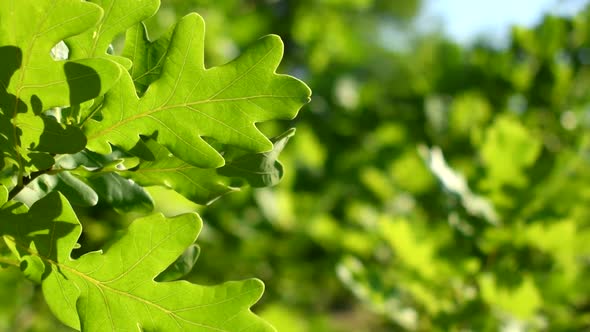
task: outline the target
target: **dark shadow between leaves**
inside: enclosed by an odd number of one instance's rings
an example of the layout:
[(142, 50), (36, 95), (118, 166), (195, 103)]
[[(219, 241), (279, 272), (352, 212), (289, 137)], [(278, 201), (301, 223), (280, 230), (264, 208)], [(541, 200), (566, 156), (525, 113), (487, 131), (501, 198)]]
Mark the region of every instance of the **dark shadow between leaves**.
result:
[[(56, 119), (50, 116), (41, 116), (42, 120), (43, 120), (44, 130), (40, 137), (38, 145), (30, 150), (58, 153), (63, 154), (73, 154), (83, 150), (86, 145), (87, 140), (86, 137), (78, 127), (70, 126), (63, 127)], [(68, 144), (64, 144), (64, 140), (68, 142)]]
[[(33, 95), (30, 100), (33, 113), (43, 121), (43, 130), (39, 138), (39, 143), (26, 147), (30, 152), (28, 156), (29, 162), (24, 165), (22, 160), (18, 160), (17, 151), (3, 151), (3, 157), (0, 161), (0, 167), (4, 168), (4, 158), (12, 159), (17, 164), (24, 166), (34, 166), (38, 169), (48, 169), (53, 163), (53, 158), (47, 153), (75, 153), (83, 149), (86, 144), (86, 137), (79, 128), (71, 126), (64, 127), (52, 117), (43, 114), (46, 106), (38, 95)], [(0, 47), (0, 60), (4, 65), (0, 70), (0, 80), (2, 90), (0, 92), (0, 105), (3, 111), (0, 115), (0, 132), (9, 133), (8, 136), (0, 136), (0, 145), (7, 146), (20, 144), (21, 131), (18, 127), (14, 127), (11, 121), (17, 113), (27, 113), (27, 104), (13, 95), (8, 93), (7, 88), (13, 75), (22, 64), (22, 53), (19, 48), (12, 46)], [(76, 63), (65, 63), (64, 68), (70, 90), (70, 104), (76, 105), (99, 94), (101, 85), (98, 73), (90, 67)]]
[(19, 47), (11, 46), (2, 46), (0, 49), (0, 62), (2, 65), (0, 68), (0, 84), (2, 84), (2, 93), (6, 93), (7, 88), (11, 78), (14, 73), (20, 68), (22, 64), (22, 52)]
[[(65, 250), (71, 251), (75, 245), (77, 240), (70, 243), (60, 240), (66, 237), (80, 227), (79, 225), (66, 220), (59, 220), (63, 211), (71, 208), (64, 205), (60, 195), (54, 192), (48, 195), (33, 205), (27, 215), (27, 221), (21, 223), (17, 226), (19, 234), (25, 238), (28, 246), (33, 242), (44, 260), (49, 259), (54, 262), (58, 262), (58, 251)], [(51, 268), (46, 268), (43, 277), (44, 278), (51, 272)]]
[[(9, 142), (10, 138), (4, 134), (10, 135), (13, 131), (11, 120), (14, 111), (19, 112), (25, 112), (26, 110), (24, 103), (17, 103), (16, 97), (8, 93), (7, 90), (11, 79), (14, 74), (22, 65), (22, 52), (19, 47), (11, 46), (2, 46), (0, 49), (0, 63), (3, 63), (0, 67), (0, 133), (4, 133), (0, 137), (0, 146), (9, 146)], [(5, 168), (5, 159), (11, 159), (18, 164), (16, 156), (7, 151), (3, 151), (0, 160), (0, 169)], [(13, 134), (17, 137), (21, 135), (20, 130)]]
[(40, 116), (44, 110), (43, 108), (43, 104), (41, 100), (37, 95), (33, 95), (31, 98), (30, 103), (34, 114)]
[(141, 158), (142, 160), (149, 161), (155, 161), (156, 159), (154, 155), (150, 150), (145, 143), (146, 141), (150, 139), (154, 139), (155, 140), (157, 136), (157, 131), (153, 136), (149, 137), (150, 136), (144, 136), (142, 135), (140, 140), (137, 143), (129, 152), (132, 155)]
[(100, 78), (97, 72), (93, 68), (74, 62), (68, 62), (64, 65), (64, 69), (69, 87), (70, 91), (70, 105), (78, 105), (85, 101), (92, 99), (100, 94), (101, 86)]
[(0, 225), (0, 233), (3, 235), (9, 235), (15, 239), (19, 252), (24, 256), (30, 255), (30, 248), (36, 248), (39, 258), (42, 258), (46, 267), (42, 278), (45, 278), (52, 269), (47, 266), (49, 260), (53, 262), (59, 262), (58, 252), (70, 252), (76, 245), (78, 236), (72, 236), (72, 233), (79, 233), (80, 225), (71, 217), (73, 212), (70, 207), (64, 204), (64, 199), (58, 194), (54, 192), (48, 195), (31, 206), (28, 212), (23, 213), (21, 204), (15, 204), (13, 209), (5, 209), (1, 212), (0, 217), (2, 221)]

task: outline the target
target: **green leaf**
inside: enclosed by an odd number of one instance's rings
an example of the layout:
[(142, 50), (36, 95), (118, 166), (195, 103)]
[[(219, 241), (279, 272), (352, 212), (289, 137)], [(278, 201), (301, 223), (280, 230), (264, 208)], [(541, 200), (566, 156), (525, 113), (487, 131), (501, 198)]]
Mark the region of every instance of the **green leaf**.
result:
[(21, 270), (27, 279), (32, 281), (37, 284), (41, 284), (43, 274), (45, 271), (45, 266), (42, 259), (38, 256), (29, 255), (22, 258), (20, 266)]
[(204, 169), (190, 165), (173, 155), (163, 146), (152, 140), (147, 140), (145, 144), (154, 156), (154, 161), (142, 161), (136, 169), (120, 172), (121, 176), (131, 179), (139, 184), (143, 186), (149, 186), (158, 185), (173, 189), (190, 200), (199, 204), (208, 204), (222, 195), (239, 189), (229, 186), (229, 179), (225, 177), (218, 175), (214, 169)]
[(87, 178), (88, 182), (97, 193), (101, 199), (109, 205), (116, 209), (124, 212), (135, 211), (141, 211), (150, 212), (153, 210), (154, 204), (150, 196), (145, 189), (134, 182), (122, 177), (118, 173), (110, 172), (110, 173), (94, 175)]
[(96, 205), (98, 201), (98, 195), (94, 190), (81, 180), (69, 172), (62, 172), (53, 175), (45, 174), (38, 177), (22, 189), (20, 193), (14, 199), (18, 201), (30, 206), (51, 192), (58, 191), (68, 198), (69, 202), (75, 205), (87, 207)]
[(0, 71), (0, 128), (5, 135), (0, 140), (0, 150), (9, 163), (30, 166), (34, 169), (48, 168), (53, 162), (49, 155), (35, 151), (54, 153), (70, 153), (80, 150), (84, 145), (84, 136), (77, 128), (64, 128), (41, 113), (53, 107), (77, 104), (105, 93), (120, 75), (120, 70), (116, 64), (104, 59), (82, 59), (75, 61), (54, 61), (50, 54), (51, 49), (60, 41), (89, 29), (96, 24), (102, 13), (101, 9), (90, 3), (74, 0), (64, 0), (59, 2), (59, 7), (53, 0), (25, 0), (21, 1), (8, 0), (0, 2), (0, 59), (3, 65)]
[(193, 244), (202, 226), (200, 218), (195, 214), (188, 214), (169, 219), (157, 214), (134, 221), (125, 233), (102, 252), (91, 252), (74, 260), (70, 256), (81, 232), (81, 227), (71, 207), (63, 195), (52, 193), (33, 205), (28, 213), (0, 210), (0, 233), (10, 236), (23, 257), (32, 255), (41, 258), (46, 266), (42, 286), (44, 294), (49, 306), (57, 317), (70, 327), (87, 331), (234, 331), (273, 331), (272, 327), (248, 310), (261, 296), (264, 286), (260, 281), (255, 279), (236, 282), (229, 282), (215, 286), (201, 286), (184, 281), (158, 282), (153, 280), (180, 256), (186, 248)]
[[(83, 32), (93, 27), (101, 17), (102, 12), (100, 8), (92, 4), (75, 0), (61, 0), (58, 6), (54, 0), (5, 0), (0, 5), (0, 45), (8, 45), (16, 47), (18, 51), (12, 58), (11, 64), (21, 63), (14, 74), (15, 78), (7, 87), (7, 91), (32, 109), (36, 101), (43, 101), (43, 109), (70, 104), (71, 98), (81, 101), (88, 100), (104, 93), (120, 74), (118, 67), (111, 62), (101, 59), (86, 59), (78, 61), (56, 61), (51, 58), (50, 51), (59, 41)], [(70, 96), (70, 84), (79, 85), (79, 91), (82, 95)], [(83, 75), (93, 73), (90, 77)]]
[(8, 194), (9, 194), (7, 189), (4, 185), (0, 185), (0, 207), (5, 204), (8, 200)]
[(131, 179), (143, 186), (159, 185), (172, 189), (194, 202), (200, 204), (208, 204), (225, 194), (240, 189), (230, 186), (230, 178), (244, 179), (249, 184), (254, 187), (263, 187), (275, 185), (280, 181), (283, 173), (283, 167), (277, 159), (290, 137), (294, 136), (295, 130), (291, 129), (273, 139), (274, 145), (273, 150), (266, 153), (252, 154), (235, 148), (225, 152), (224, 157), (229, 160), (225, 166), (219, 169), (204, 169), (190, 165), (172, 155), (166, 148), (152, 140), (145, 141), (145, 147), (149, 149), (153, 161), (142, 161), (137, 168), (120, 172), (121, 176)]
[[(56, 162), (55, 169), (61, 169), (70, 170), (82, 176), (88, 176), (88, 174), (94, 174), (99, 171), (104, 173), (109, 172), (119, 171), (132, 168), (138, 165), (139, 159), (119, 149), (114, 149), (112, 153), (107, 155), (98, 154), (91, 151), (85, 150), (69, 155), (62, 155)], [(148, 157), (153, 159), (153, 155)]]
[(189, 246), (177, 260), (164, 271), (154, 279), (159, 282), (168, 281), (172, 281), (177, 280), (185, 276), (192, 271), (193, 268), (197, 261), (200, 254), (200, 247), (196, 244), (192, 244), (194, 245)]
[(224, 167), (217, 170), (219, 174), (230, 177), (237, 177), (245, 179), (252, 187), (266, 187), (278, 184), (283, 174), (283, 166), (278, 160), (279, 155), (286, 145), (288, 141), (295, 133), (295, 129), (293, 128), (273, 139), (273, 149), (269, 152), (257, 154), (248, 154), (228, 161)]
[[(65, 197), (61, 194), (54, 192), (36, 202), (29, 210), (20, 203), (0, 209), (0, 234), (4, 235), (8, 246), (12, 248), (15, 256), (22, 260), (24, 256), (34, 254), (45, 260), (49, 259), (56, 262), (69, 259), (69, 254), (59, 250), (59, 246), (52, 242), (59, 238), (60, 244), (65, 244), (73, 247), (79, 237), (81, 228), (73, 210)], [(52, 239), (52, 235), (57, 237)]]
[[(498, 186), (511, 185), (517, 187), (522, 187), (527, 184), (527, 180), (525, 172), (527, 168), (534, 164), (541, 151), (541, 144), (538, 139), (531, 134), (519, 121), (511, 117), (503, 115), (497, 118), (492, 126), (487, 129), (484, 143), (481, 149), (481, 155), (487, 170), (490, 184), (489, 186)], [(509, 164), (504, 160), (510, 160)]]
[(491, 198), (499, 207), (510, 207), (513, 203), (513, 193), (509, 188), (526, 188), (530, 181), (528, 172), (542, 152), (541, 140), (533, 135), (518, 119), (507, 115), (502, 115), (497, 117), (493, 124), (487, 128), (480, 153), (487, 175), (481, 180), (481, 187), (489, 192)]
[(132, 60), (133, 65), (130, 70), (130, 74), (135, 84), (136, 89), (139, 95), (143, 95), (151, 83), (155, 81), (160, 77), (166, 54), (175, 29), (175, 25), (169, 28), (164, 35), (160, 36), (155, 42), (150, 42), (145, 25), (141, 23), (127, 30), (125, 46), (122, 55)]
[(282, 57), (283, 45), (278, 36), (268, 36), (261, 39), (234, 61), (220, 67), (205, 70), (203, 57), (204, 25), (202, 18), (196, 14), (191, 14), (180, 20), (175, 28), (167, 53), (160, 78), (151, 84), (142, 98), (137, 97), (131, 77), (127, 74), (123, 74), (118, 84), (106, 95), (102, 111), (103, 119), (99, 122), (90, 119), (85, 128), (88, 139), (88, 149), (105, 154), (111, 151), (110, 143), (129, 151), (139, 140), (141, 135), (150, 136), (157, 132), (156, 140), (179, 158), (192, 165), (205, 168), (221, 167), (225, 163), (221, 155), (202, 138), (209, 137), (223, 144), (233, 145), (252, 152), (264, 152), (272, 149), (272, 143), (256, 128), (255, 123), (277, 119), (291, 119), (296, 115), (301, 106), (309, 101), (310, 89), (298, 79), (274, 73)]
[(85, 150), (78, 153), (61, 157), (56, 163), (56, 168), (67, 169), (73, 173), (85, 179), (87, 183), (96, 193), (99, 199), (116, 209), (124, 212), (135, 211), (140, 211), (151, 212), (153, 209), (153, 202), (150, 196), (144, 188), (135, 183), (120, 176), (118, 172), (122, 171), (130, 167), (136, 166), (138, 159), (124, 152), (117, 150), (108, 155), (102, 155), (94, 153), (90, 151)]
[(148, 18), (155, 14), (160, 4), (160, 0), (145, 0), (141, 1), (119, 0), (92, 0), (88, 2), (94, 3), (104, 9), (104, 14), (96, 26), (92, 29), (88, 30), (81, 34), (67, 39), (66, 42), (72, 49), (70, 56), (71, 59), (94, 57), (104, 57), (121, 63), (124, 67), (128, 68), (132, 65), (128, 59), (111, 55), (107, 53), (109, 46), (115, 37), (125, 32), (127, 29)]
[(542, 299), (539, 290), (536, 285), (534, 279), (525, 274), (521, 283), (511, 289), (507, 289), (498, 285), (493, 275), (481, 273), (478, 277), (479, 286), (481, 293), (482, 300), (489, 304), (493, 308), (509, 313), (522, 320), (531, 319), (542, 305)]

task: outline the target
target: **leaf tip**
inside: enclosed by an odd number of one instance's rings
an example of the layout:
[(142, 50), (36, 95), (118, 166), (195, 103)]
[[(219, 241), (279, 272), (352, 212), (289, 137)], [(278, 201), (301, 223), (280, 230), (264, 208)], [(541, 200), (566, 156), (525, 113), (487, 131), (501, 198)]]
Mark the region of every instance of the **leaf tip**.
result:
[(199, 28), (204, 29), (205, 25), (204, 18), (203, 20), (202, 16), (195, 12), (193, 12), (186, 15), (178, 22), (178, 26), (182, 25), (183, 24), (189, 24), (194, 25)]
[(191, 232), (195, 233), (195, 241), (198, 236), (203, 226), (203, 222), (200, 216), (195, 212), (190, 212), (167, 218), (161, 213), (157, 214), (160, 219), (167, 220), (171, 222), (177, 223), (180, 225), (184, 225), (190, 228)]

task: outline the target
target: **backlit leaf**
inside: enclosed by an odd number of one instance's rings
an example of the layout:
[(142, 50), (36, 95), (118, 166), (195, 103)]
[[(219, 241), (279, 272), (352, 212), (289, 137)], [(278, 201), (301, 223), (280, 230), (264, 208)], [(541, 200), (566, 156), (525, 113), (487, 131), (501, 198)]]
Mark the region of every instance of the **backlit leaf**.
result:
[(70, 56), (72, 59), (94, 57), (105, 57), (118, 62), (127, 67), (131, 66), (129, 60), (124, 58), (107, 54), (108, 47), (117, 35), (122, 34), (130, 27), (140, 22), (155, 14), (160, 4), (160, 0), (92, 0), (88, 2), (94, 3), (104, 9), (104, 14), (98, 23), (94, 28), (76, 36), (67, 39), (66, 42), (72, 48), (72, 52)]
[(79, 34), (91, 28), (100, 18), (102, 11), (99, 7), (85, 2), (73, 0), (54, 1), (48, 0), (25, 0), (21, 1), (8, 0), (0, 2), (0, 59), (3, 65), (0, 71), (0, 129), (8, 135), (0, 137), (0, 150), (3, 155), (4, 162), (39, 169), (48, 168), (53, 162), (51, 157), (41, 152), (60, 153), (72, 153), (83, 149), (85, 138), (77, 128), (65, 128), (41, 113), (53, 107), (77, 104), (105, 93), (120, 75), (120, 69), (110, 61), (102, 59), (82, 59), (75, 61), (55, 61), (50, 54), (53, 47), (65, 38)]
[(91, 252), (76, 259), (69, 257), (81, 232), (81, 227), (72, 209), (65, 198), (57, 193), (52, 193), (32, 206), (26, 214), (9, 210), (0, 211), (3, 222), (0, 226), (0, 231), (10, 236), (17, 249), (25, 261), (37, 260), (25, 257), (33, 256), (43, 260), (46, 272), (43, 276), (42, 287), (47, 302), (57, 317), (71, 327), (85, 331), (211, 331), (273, 331), (272, 327), (248, 310), (260, 297), (263, 291), (263, 284), (255, 279), (236, 282), (229, 282), (215, 286), (201, 286), (184, 281), (158, 282), (153, 280), (180, 256), (186, 248), (193, 244), (202, 226), (200, 218), (195, 214), (188, 214), (169, 219), (159, 214), (154, 215), (134, 221), (125, 233), (102, 252)]
[(123, 74), (118, 84), (106, 96), (102, 110), (103, 118), (100, 122), (90, 120), (85, 127), (88, 138), (88, 148), (99, 153), (109, 153), (111, 149), (110, 143), (129, 150), (139, 141), (141, 135), (151, 136), (157, 132), (157, 141), (171, 151), (174, 155), (190, 164), (205, 168), (218, 167), (224, 164), (223, 157), (202, 138), (209, 137), (223, 144), (233, 145), (252, 152), (264, 152), (272, 149), (272, 143), (256, 128), (255, 123), (277, 119), (291, 119), (296, 115), (300, 107), (309, 100), (310, 92), (308, 87), (297, 79), (275, 73), (283, 52), (282, 41), (276, 36), (268, 36), (261, 39), (234, 61), (222, 66), (209, 69), (204, 68), (203, 50), (204, 38), (204, 23), (200, 16), (193, 13), (180, 20), (176, 26), (167, 53), (160, 78), (150, 85), (142, 98), (137, 97), (131, 77), (127, 74)]

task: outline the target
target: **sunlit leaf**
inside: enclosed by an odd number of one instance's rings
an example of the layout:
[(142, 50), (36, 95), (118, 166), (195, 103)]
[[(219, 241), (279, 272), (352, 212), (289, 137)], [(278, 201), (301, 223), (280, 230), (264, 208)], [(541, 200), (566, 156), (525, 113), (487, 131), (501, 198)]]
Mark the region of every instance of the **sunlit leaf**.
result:
[[(10, 235), (15, 247), (26, 262), (42, 260), (47, 272), (43, 275), (42, 286), (47, 303), (59, 319), (71, 327), (85, 331), (159, 330), (166, 331), (244, 331), (244, 327), (253, 331), (273, 331), (272, 327), (253, 314), (249, 309), (261, 296), (264, 285), (258, 280), (248, 280), (237, 282), (229, 282), (216, 286), (201, 286), (183, 281), (157, 282), (153, 279), (176, 260), (195, 240), (202, 226), (200, 218), (194, 213), (168, 219), (158, 214), (134, 221), (126, 232), (106, 248), (105, 252), (91, 252), (76, 259), (69, 257), (81, 233), (81, 227), (73, 211), (63, 195), (52, 193), (32, 206), (28, 213), (20, 213), (9, 210), (0, 211), (3, 222), (0, 226), (2, 233)], [(38, 277), (39, 266), (32, 271)]]
[(34, 0), (16, 1), (8, 0), (0, 3), (0, 59), (3, 64), (0, 74), (0, 128), (5, 135), (0, 136), (0, 148), (4, 159), (23, 168), (42, 169), (50, 167), (53, 162), (52, 158), (43, 152), (58, 153), (72, 153), (84, 148), (85, 136), (76, 128), (65, 128), (49, 117), (44, 116), (42, 112), (52, 107), (77, 104), (105, 93), (119, 77), (120, 69), (112, 62), (102, 59), (82, 59), (75, 61), (54, 61), (49, 53), (57, 43), (66, 38), (84, 32), (96, 24), (102, 13), (100, 8), (89, 3), (73, 0), (61, 0), (58, 7), (54, 1), (46, 0)]
[(141, 99), (137, 97), (131, 77), (124, 73), (117, 85), (106, 95), (102, 111), (103, 117), (101, 122), (90, 120), (85, 127), (88, 138), (88, 148), (99, 153), (110, 153), (110, 143), (129, 150), (139, 141), (141, 135), (149, 136), (156, 133), (157, 141), (179, 158), (193, 165), (205, 168), (218, 167), (224, 165), (224, 158), (201, 137), (210, 137), (224, 144), (229, 144), (254, 152), (264, 152), (272, 149), (272, 143), (256, 128), (255, 123), (277, 119), (289, 119), (295, 116), (300, 107), (309, 100), (310, 92), (306, 85), (294, 78), (274, 73), (282, 56), (283, 44), (277, 36), (268, 36), (260, 40), (234, 61), (223, 66), (205, 70), (203, 61), (204, 24), (200, 16), (193, 14), (182, 18), (176, 25), (159, 80), (152, 83)]

